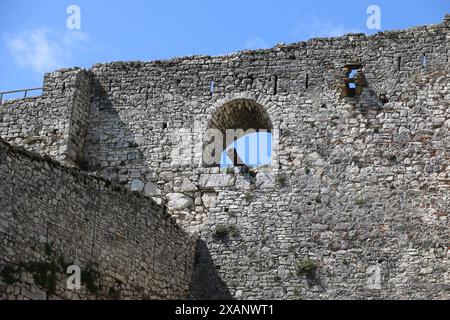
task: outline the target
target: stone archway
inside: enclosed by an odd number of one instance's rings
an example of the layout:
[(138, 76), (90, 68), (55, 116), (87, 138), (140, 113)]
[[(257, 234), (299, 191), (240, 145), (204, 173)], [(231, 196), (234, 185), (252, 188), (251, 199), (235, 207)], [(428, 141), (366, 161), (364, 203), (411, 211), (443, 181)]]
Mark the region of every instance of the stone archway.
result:
[(203, 149), (211, 161), (204, 161), (204, 165), (216, 166), (220, 166), (220, 161), (221, 153), (228, 147), (230, 140), (230, 136), (227, 137), (227, 130), (234, 129), (233, 137), (231, 137), (234, 141), (247, 134), (252, 130), (255, 132), (259, 132), (263, 131), (270, 132), (273, 130), (273, 125), (269, 115), (264, 107), (252, 99), (240, 98), (225, 103), (216, 110), (210, 119), (207, 126), (207, 132), (204, 137), (204, 146), (208, 143), (211, 147), (207, 150)]

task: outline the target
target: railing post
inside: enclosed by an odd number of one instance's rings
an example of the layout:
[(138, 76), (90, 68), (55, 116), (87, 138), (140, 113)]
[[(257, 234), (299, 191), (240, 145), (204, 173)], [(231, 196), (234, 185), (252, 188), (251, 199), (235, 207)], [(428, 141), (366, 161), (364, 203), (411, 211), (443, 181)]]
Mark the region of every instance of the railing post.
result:
[(3, 98), (4, 95), (7, 94), (15, 93), (24, 92), (24, 97), (22, 98), (26, 98), (27, 96), (28, 91), (43, 90), (42, 86), (41, 88), (35, 88), (23, 89), (10, 91), (6, 91), (0, 92), (0, 104), (2, 104)]

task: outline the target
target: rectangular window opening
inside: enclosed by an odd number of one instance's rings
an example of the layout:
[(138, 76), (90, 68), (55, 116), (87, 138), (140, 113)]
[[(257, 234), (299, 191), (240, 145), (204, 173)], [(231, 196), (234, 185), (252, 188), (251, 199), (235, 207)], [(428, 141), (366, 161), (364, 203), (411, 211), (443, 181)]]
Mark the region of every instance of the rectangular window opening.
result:
[(344, 66), (345, 72), (345, 96), (350, 97), (355, 97), (360, 91), (358, 87), (359, 83), (358, 82), (358, 74), (360, 71), (362, 67), (361, 65), (353, 64), (352, 65), (348, 65)]

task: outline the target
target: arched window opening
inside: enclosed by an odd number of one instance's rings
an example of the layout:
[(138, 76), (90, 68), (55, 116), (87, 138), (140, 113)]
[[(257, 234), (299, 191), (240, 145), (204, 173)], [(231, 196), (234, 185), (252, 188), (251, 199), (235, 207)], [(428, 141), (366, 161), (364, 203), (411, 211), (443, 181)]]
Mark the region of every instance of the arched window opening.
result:
[(272, 149), (271, 132), (273, 129), (272, 123), (265, 108), (254, 101), (249, 99), (236, 99), (225, 104), (216, 110), (208, 124), (208, 130), (204, 135), (203, 162), (205, 166), (218, 166), (243, 165), (255, 166), (263, 164), (268, 164)]

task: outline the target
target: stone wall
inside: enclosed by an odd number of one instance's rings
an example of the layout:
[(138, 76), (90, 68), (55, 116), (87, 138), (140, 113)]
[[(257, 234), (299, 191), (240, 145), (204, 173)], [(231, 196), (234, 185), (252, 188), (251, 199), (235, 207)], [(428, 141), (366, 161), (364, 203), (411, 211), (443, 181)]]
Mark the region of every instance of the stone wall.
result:
[(78, 68), (73, 69), (64, 69), (45, 75), (43, 92), (41, 96), (24, 99), (5, 101), (0, 105), (0, 137), (6, 141), (22, 146), (29, 150), (48, 155), (53, 158), (71, 165), (78, 163), (84, 147), (84, 138), (86, 134), (87, 114), (90, 102), (91, 78), (87, 72)]
[[(227, 56), (215, 57), (203, 56), (151, 62), (121, 62), (95, 65), (91, 70), (96, 82), (91, 107), (85, 153), (85, 158), (92, 170), (107, 171), (120, 183), (130, 185), (135, 178), (145, 183), (162, 181), (159, 186), (168, 191), (174, 188), (171, 176), (173, 172), (183, 172), (185, 167), (174, 168), (171, 156), (174, 144), (171, 140), (171, 134), (182, 128), (192, 128), (194, 122), (198, 122), (202, 129), (207, 127), (216, 110), (233, 100), (246, 98), (265, 107), (275, 129), (292, 131), (303, 140), (309, 139), (302, 133), (304, 127), (321, 120), (314, 118), (333, 114), (348, 101), (350, 105), (362, 110), (382, 107), (379, 97), (382, 93), (390, 103), (386, 107), (414, 103), (408, 93), (421, 84), (420, 80), (425, 76), (446, 78), (448, 71), (448, 22), (440, 25), (419, 27), (409, 30), (380, 33), (370, 37), (361, 34), (329, 39), (315, 39), (291, 45), (281, 45), (269, 50), (247, 51)], [(361, 99), (346, 99), (341, 96), (342, 67), (352, 63), (359, 63), (368, 83)], [(287, 151), (300, 143), (287, 140), (280, 145), (281, 161), (288, 161)], [(210, 92), (211, 80), (214, 80), (214, 93)], [(195, 162), (188, 168), (197, 168), (199, 162)], [(310, 117), (305, 117), (305, 109), (309, 112)], [(424, 53), (427, 65), (423, 65)], [(282, 163), (287, 170), (289, 165)]]
[[(83, 155), (78, 161), (85, 170), (100, 173), (114, 185), (123, 185), (152, 197), (167, 207), (168, 211), (187, 231), (200, 233), (190, 298), (334, 298), (447, 298), (449, 291), (448, 230), (450, 135), (449, 100), (450, 15), (441, 24), (380, 33), (370, 36), (355, 34), (337, 38), (315, 39), (289, 45), (281, 44), (269, 50), (247, 51), (220, 57), (198, 56), (148, 62), (119, 62), (94, 65), (87, 74), (92, 88), (88, 115), (83, 114), (79, 119), (87, 119), (84, 143)], [(273, 131), (279, 138), (273, 166), (243, 172), (238, 168), (226, 169), (204, 166), (201, 156), (202, 146), (197, 143), (180, 144), (178, 138), (201, 136), (207, 128), (246, 125), (252, 124)], [(357, 96), (351, 97), (346, 89), (348, 67), (358, 69)], [(175, 156), (181, 148), (192, 152), (180, 161)], [(248, 112), (234, 112), (239, 105), (247, 106)], [(11, 107), (25, 102), (13, 101)]]
[[(280, 45), (270, 50), (248, 51), (221, 57), (204, 56), (163, 61), (97, 64), (91, 70), (96, 80), (97, 92), (93, 97), (85, 156), (93, 169), (106, 171), (117, 182), (142, 190), (166, 194), (169, 211), (189, 230), (199, 231), (204, 241), (198, 245), (192, 298), (446, 298), (449, 290), (448, 262), (449, 152), (449, 26), (447, 18), (442, 24), (376, 34), (370, 37), (361, 34), (329, 39), (315, 39), (291, 45)], [(171, 152), (179, 145), (171, 139), (173, 133), (186, 134), (196, 124), (204, 131), (212, 122), (247, 123), (244, 119), (232, 119), (233, 113), (221, 114), (219, 109), (239, 99), (264, 107), (274, 128), (280, 135), (278, 161), (267, 174), (245, 174), (220, 172), (218, 168), (204, 168), (196, 158), (190, 164), (176, 165)], [(360, 97), (346, 97), (342, 88), (346, 75), (342, 68), (348, 65), (358, 66), (364, 78)], [(312, 260), (318, 270), (308, 277), (299, 273), (298, 265)], [(239, 236), (216, 240), (217, 230)], [(256, 125), (264, 120), (252, 120)]]
[[(53, 161), (0, 141), (0, 259), (0, 299), (125, 299), (129, 298), (148, 299), (175, 299), (188, 297), (192, 274), (195, 244), (195, 239), (187, 235), (164, 210), (150, 199), (120, 187), (113, 186), (107, 181), (72, 168), (65, 167)], [(67, 290), (66, 282), (69, 276), (66, 272), (69, 265), (78, 265), (81, 269), (81, 290)]]

